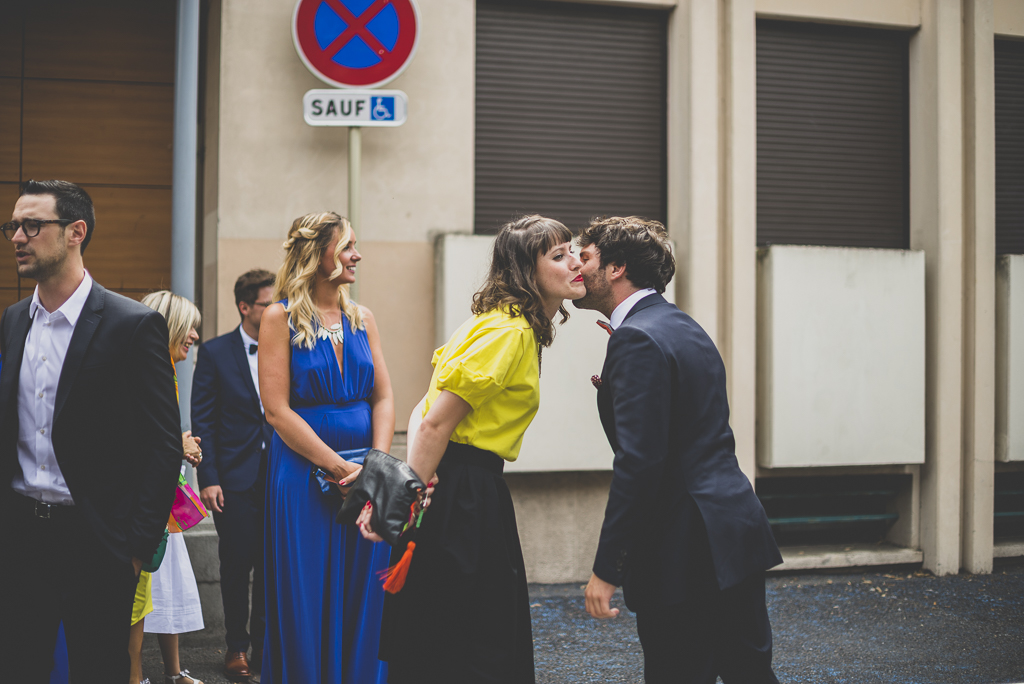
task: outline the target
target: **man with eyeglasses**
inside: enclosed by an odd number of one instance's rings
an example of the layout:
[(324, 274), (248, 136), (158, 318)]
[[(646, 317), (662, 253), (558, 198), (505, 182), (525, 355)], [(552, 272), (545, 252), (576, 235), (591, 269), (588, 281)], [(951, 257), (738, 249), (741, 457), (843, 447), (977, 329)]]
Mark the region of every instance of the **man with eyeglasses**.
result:
[(10, 221), (0, 228), (13, 247), (18, 275), (37, 281), (33, 295), (6, 309), (0, 319), (0, 476), (0, 606), (0, 667), (5, 681), (48, 682), (59, 623), (63, 622), (70, 668), (75, 681), (126, 681), (129, 675), (128, 639), (133, 599), (141, 565), (153, 557), (162, 537), (174, 496), (182, 454), (179, 416), (167, 347), (168, 333), (163, 316), (135, 301), (104, 289), (85, 270), (82, 256), (92, 237), (95, 221), (91, 197), (76, 184), (53, 180), (25, 182)]
[[(272, 302), (274, 275), (267, 270), (253, 269), (239, 277), (234, 286), (236, 306), (242, 322), (235, 329), (200, 346), (192, 387), (191, 416), (193, 432), (203, 438), (204, 467), (197, 470), (202, 502), (212, 511), (219, 538), (220, 575), (227, 644), (224, 673), (230, 679), (244, 679), (260, 666), (265, 629), (263, 563), (264, 500), (268, 452), (273, 432), (265, 418), (260, 397), (257, 370), (257, 350), (260, 325), (263, 313)], [(249, 599), (249, 572), (253, 575), (251, 611)], [(251, 662), (246, 655), (251, 642), (253, 654)]]

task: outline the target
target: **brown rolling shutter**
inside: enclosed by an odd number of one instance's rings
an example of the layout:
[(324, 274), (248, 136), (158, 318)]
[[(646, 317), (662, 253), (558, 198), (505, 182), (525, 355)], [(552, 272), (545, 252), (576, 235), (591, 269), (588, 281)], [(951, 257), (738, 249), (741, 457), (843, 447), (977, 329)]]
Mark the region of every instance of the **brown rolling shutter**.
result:
[(1024, 254), (1024, 42), (996, 39), (995, 44), (995, 112), (996, 203), (996, 254)]
[(794, 244), (894, 248), (909, 247), (909, 199), (908, 34), (903, 32), (801, 23), (758, 20), (757, 25), (757, 244)]
[(515, 214), (538, 213), (559, 219), (573, 229), (581, 228), (593, 215), (638, 215), (664, 221), (666, 209), (666, 104), (667, 12), (548, 2), (502, 2), (479, 0), (477, 4), (475, 181), (475, 232), (492, 233)]

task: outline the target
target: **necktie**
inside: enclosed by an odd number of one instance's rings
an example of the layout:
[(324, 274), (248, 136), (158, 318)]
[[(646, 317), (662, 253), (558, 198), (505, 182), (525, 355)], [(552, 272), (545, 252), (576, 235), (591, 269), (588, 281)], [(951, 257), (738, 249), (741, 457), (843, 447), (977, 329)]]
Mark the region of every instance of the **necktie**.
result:
[(257, 353), (258, 344), (253, 343), (255, 344), (250, 344), (248, 347), (248, 355), (252, 355)]
[(595, 322), (610, 335), (613, 333), (614, 329), (610, 325), (610, 324), (600, 320)]

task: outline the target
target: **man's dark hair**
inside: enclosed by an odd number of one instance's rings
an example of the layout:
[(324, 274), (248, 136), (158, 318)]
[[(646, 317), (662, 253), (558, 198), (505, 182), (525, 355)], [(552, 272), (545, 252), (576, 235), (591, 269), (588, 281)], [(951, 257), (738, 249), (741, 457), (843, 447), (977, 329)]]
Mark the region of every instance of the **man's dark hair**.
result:
[(660, 222), (646, 220), (639, 217), (608, 217), (592, 219), (589, 226), (583, 230), (576, 239), (581, 249), (593, 243), (599, 252), (601, 266), (612, 264), (625, 266), (627, 279), (639, 289), (652, 288), (659, 293), (663, 293), (674, 274), (675, 264), (667, 231)]
[(20, 195), (52, 195), (55, 199), (55, 209), (59, 218), (73, 222), (81, 220), (85, 222), (87, 229), (86, 235), (80, 246), (82, 255), (91, 239), (95, 224), (95, 214), (92, 200), (88, 193), (76, 184), (60, 180), (49, 180), (43, 181), (27, 180), (22, 184)]
[(259, 269), (253, 269), (240, 276), (235, 282), (234, 289), (236, 308), (240, 303), (245, 302), (251, 306), (255, 304), (259, 291), (265, 287), (273, 286), (275, 282), (275, 275), (267, 270)]

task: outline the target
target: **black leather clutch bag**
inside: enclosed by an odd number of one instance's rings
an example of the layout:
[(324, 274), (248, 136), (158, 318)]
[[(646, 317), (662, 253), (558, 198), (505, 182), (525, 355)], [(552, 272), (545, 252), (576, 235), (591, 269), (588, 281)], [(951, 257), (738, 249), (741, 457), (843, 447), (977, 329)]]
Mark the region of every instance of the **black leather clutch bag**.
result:
[(367, 502), (372, 502), (371, 526), (375, 532), (394, 547), (412, 518), (414, 505), (426, 490), (426, 486), (407, 464), (380, 450), (371, 449), (366, 456), (361, 473), (351, 487), (337, 516), (337, 522), (345, 524), (354, 523)]

